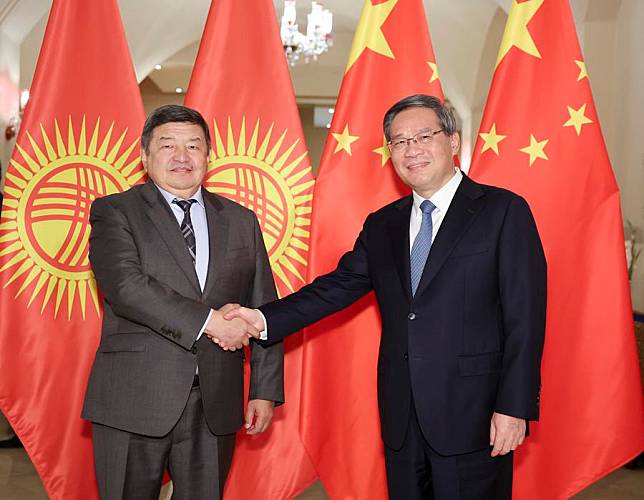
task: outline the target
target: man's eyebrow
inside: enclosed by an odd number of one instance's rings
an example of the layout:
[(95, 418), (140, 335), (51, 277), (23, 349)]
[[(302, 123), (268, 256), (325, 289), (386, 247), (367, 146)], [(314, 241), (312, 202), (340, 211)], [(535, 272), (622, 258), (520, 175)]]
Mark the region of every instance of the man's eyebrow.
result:
[[(432, 130), (431, 127), (428, 127), (421, 129), (416, 132), (413, 134), (411, 135), (416, 135), (420, 133), (427, 132)], [(392, 140), (394, 138), (401, 137), (404, 135), (401, 133), (391, 136)]]
[[(160, 141), (167, 140), (173, 140), (177, 139), (173, 136), (161, 136), (157, 139)], [(189, 138), (188, 141), (202, 141), (201, 137), (197, 136), (196, 136)]]

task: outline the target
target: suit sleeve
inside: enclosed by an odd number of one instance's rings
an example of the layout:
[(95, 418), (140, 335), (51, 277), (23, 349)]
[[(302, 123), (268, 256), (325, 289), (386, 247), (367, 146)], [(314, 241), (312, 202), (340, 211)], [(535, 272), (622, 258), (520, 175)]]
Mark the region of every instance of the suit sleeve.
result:
[[(279, 342), (269, 346), (253, 341), (250, 346), (251, 352), (251, 372), (249, 394), (249, 400), (260, 399), (273, 401), (279, 404), (284, 403), (283, 343)], [(254, 309), (261, 305), (276, 299), (277, 295), (269, 260), (260, 228), (257, 219), (253, 216), (254, 227), (255, 259), (255, 274), (248, 305)]]
[(528, 205), (524, 199), (516, 196), (509, 204), (499, 242), (499, 283), (504, 339), (502, 373), (495, 406), (496, 412), (537, 421), (539, 413), (540, 367), (544, 341), (546, 310), (547, 276), (546, 261), (536, 225)]
[(343, 255), (336, 269), (330, 273), (318, 277), (310, 284), (283, 299), (268, 304), (259, 308), (265, 316), (268, 328), (268, 342), (274, 342), (350, 305), (367, 293), (373, 288), (369, 272), (367, 249), (369, 217), (352, 250)]
[(102, 198), (94, 201), (91, 208), (90, 217), (91, 227), (89, 256), (91, 265), (97, 281), (107, 303), (117, 315), (147, 327), (186, 349), (190, 349), (209, 314), (210, 308), (201, 302), (184, 297), (169, 287), (143, 272), (135, 238), (124, 214), (110, 203), (109, 198)]

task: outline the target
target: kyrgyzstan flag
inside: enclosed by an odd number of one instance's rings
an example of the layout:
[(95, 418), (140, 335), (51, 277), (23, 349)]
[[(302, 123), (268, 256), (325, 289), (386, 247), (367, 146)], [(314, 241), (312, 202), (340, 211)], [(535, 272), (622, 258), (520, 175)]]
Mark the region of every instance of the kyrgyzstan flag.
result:
[[(371, 212), (408, 193), (409, 189), (397, 179), (382, 130), (383, 115), (389, 107), (405, 96), (420, 93), (443, 96), (422, 2), (418, 0), (389, 0), (382, 2), (366, 0), (356, 31), (315, 187), (309, 274), (310, 279), (334, 269), (341, 255), (352, 247), (366, 217)], [(303, 439), (323, 483), (331, 498), (356, 498), (373, 500), (387, 497), (383, 449), (381, 441), (376, 389), (376, 365), (380, 331), (380, 318), (373, 295), (369, 294), (353, 306), (314, 325), (305, 330), (305, 344), (301, 427)]]
[(530, 427), (530, 436), (516, 454), (514, 493), (515, 499), (566, 499), (638, 454), (644, 446), (644, 413), (627, 274), (619, 194), (604, 144), (568, 0), (530, 0), (522, 2), (514, 1), (505, 30), (473, 160), (472, 176), (480, 182), (503, 186), (527, 198), (535, 216), (548, 262), (547, 330), (542, 367), (541, 420)]
[(138, 137), (145, 117), (116, 1), (54, 0), (35, 73), (31, 93), (7, 175), (0, 224), (0, 406), (24, 445), (37, 470), (51, 499), (91, 499), (97, 497), (93, 462), (90, 424), (80, 418), (88, 375), (100, 335), (101, 308), (97, 286), (88, 261), (89, 207), (95, 198), (127, 189), (144, 176), (138, 157)]
[[(208, 172), (204, 184), (206, 188), (229, 198), (253, 210), (258, 217), (268, 252), (279, 295), (284, 296), (300, 288), (305, 282), (310, 233), (310, 216), (314, 181), (274, 10), (272, 0), (213, 0), (186, 98), (186, 105), (200, 110), (211, 127), (213, 142)], [(280, 499), (292, 498), (317, 478), (298, 433), (302, 361), (301, 334), (285, 340), (285, 392), (286, 404), (276, 409), (272, 424), (264, 434), (251, 437), (239, 432), (233, 464), (227, 483), (226, 498), (243, 500), (251, 498)]]

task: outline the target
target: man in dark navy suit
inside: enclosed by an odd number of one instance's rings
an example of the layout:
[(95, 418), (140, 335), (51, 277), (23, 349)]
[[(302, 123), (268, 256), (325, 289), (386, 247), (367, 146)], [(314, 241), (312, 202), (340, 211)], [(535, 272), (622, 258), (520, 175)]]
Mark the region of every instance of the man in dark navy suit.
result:
[(544, 339), (546, 299), (546, 262), (534, 220), (526, 200), (504, 189), (477, 184), (454, 167), (453, 158), (460, 144), (453, 115), (436, 97), (415, 94), (398, 102), (384, 116), (384, 131), (397, 174), (414, 192), (368, 216), (353, 249), (344, 255), (335, 271), (320, 277), (296, 293), (255, 310), (241, 308), (226, 317), (244, 317), (273, 342), (351, 304), (369, 291), (374, 289), (383, 321), (378, 364), (378, 396), (390, 498), (405, 500), (429, 498), (444, 499), (511, 499), (513, 450), (524, 441), (528, 420), (538, 419), (541, 357)]

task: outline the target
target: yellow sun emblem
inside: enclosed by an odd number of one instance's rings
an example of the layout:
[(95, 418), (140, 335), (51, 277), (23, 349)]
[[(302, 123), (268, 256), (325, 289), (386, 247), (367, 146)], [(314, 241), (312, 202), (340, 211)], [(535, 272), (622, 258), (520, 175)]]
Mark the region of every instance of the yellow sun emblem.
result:
[(213, 124), (214, 138), (209, 164), (209, 168), (204, 184), (206, 188), (254, 210), (259, 220), (280, 297), (292, 292), (305, 283), (305, 273), (309, 245), (311, 206), (314, 181), (306, 150), (298, 155), (294, 152), (300, 140), (295, 140), (282, 149), (288, 130), (284, 130), (279, 137), (273, 138), (273, 123), (264, 134), (260, 134), (260, 122), (258, 118), (249, 138), (246, 129), (245, 118), (243, 118), (239, 132), (236, 138), (229, 117), (227, 123), (225, 143), (216, 120)]
[(41, 296), (41, 315), (50, 301), (54, 300), (54, 318), (58, 315), (62, 304), (66, 303), (67, 319), (71, 318), (75, 305), (79, 304), (83, 320), (85, 318), (87, 297), (91, 296), (96, 313), (100, 316), (100, 305), (96, 282), (89, 264), (88, 253), (90, 205), (95, 198), (125, 190), (138, 182), (144, 175), (138, 156), (130, 159), (131, 154), (138, 142), (138, 138), (127, 147), (122, 148), (127, 129), (110, 145), (114, 128), (113, 122), (100, 140), (100, 117), (96, 122), (89, 141), (84, 116), (78, 135), (75, 131), (70, 117), (68, 121), (67, 139), (63, 138), (58, 122), (54, 121), (55, 134), (53, 142), (41, 124), (42, 142), (38, 143), (28, 131), (25, 135), (33, 152), (29, 155), (24, 144), (17, 144), (7, 176), (0, 228), (0, 283), (5, 288), (15, 282), (20, 285), (15, 294), (16, 299), (27, 290), (30, 295), (27, 307)]

